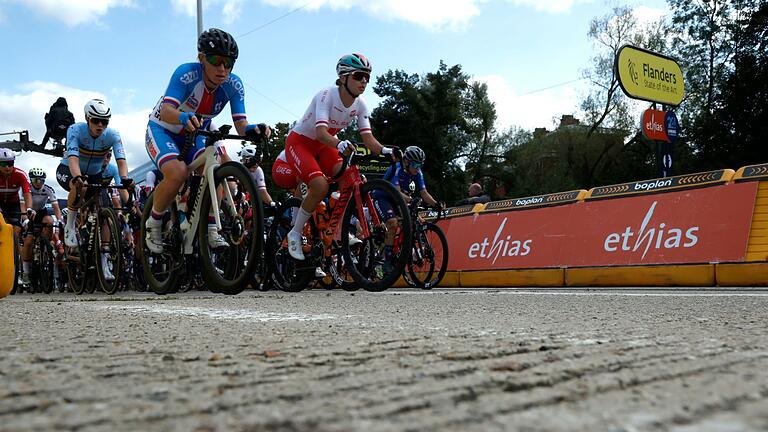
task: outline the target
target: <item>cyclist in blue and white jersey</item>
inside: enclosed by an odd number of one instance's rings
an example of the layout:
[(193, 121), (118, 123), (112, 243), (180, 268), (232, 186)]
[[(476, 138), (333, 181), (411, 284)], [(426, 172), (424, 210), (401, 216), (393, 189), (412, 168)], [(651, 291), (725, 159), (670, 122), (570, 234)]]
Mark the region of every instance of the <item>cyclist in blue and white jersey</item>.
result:
[[(444, 209), (444, 204), (437, 202), (427, 190), (421, 169), (426, 159), (425, 153), (419, 146), (409, 146), (403, 153), (402, 160), (385, 172), (384, 179), (392, 183), (403, 196), (406, 202), (411, 202), (411, 196), (417, 192), (424, 202), (436, 210)], [(384, 219), (390, 228), (385, 239), (385, 272), (390, 272), (393, 266), (391, 258), (394, 239), (394, 234), (397, 223), (396, 215), (392, 204), (387, 197), (375, 193), (376, 199), (376, 208), (380, 218)]]
[(86, 122), (76, 123), (70, 126), (67, 133), (66, 152), (60, 163), (56, 173), (58, 183), (69, 192), (67, 202), (68, 212), (64, 235), (65, 245), (69, 247), (77, 247), (77, 241), (75, 224), (78, 214), (78, 209), (74, 207), (82, 185), (87, 187), (88, 177), (100, 177), (102, 170), (102, 164), (106, 153), (114, 152), (120, 177), (126, 178), (128, 171), (125, 152), (120, 135), (115, 129), (107, 127), (111, 116), (111, 109), (102, 99), (94, 99), (87, 102), (84, 108)]
[[(198, 62), (180, 65), (174, 72), (164, 95), (156, 105), (149, 119), (146, 137), (146, 148), (150, 158), (165, 177), (155, 187), (153, 208), (147, 222), (147, 246), (153, 253), (161, 253), (163, 249), (161, 236), (162, 218), (187, 177), (187, 166), (204, 151), (204, 137), (197, 137), (194, 148), (189, 151), (184, 161), (177, 160), (185, 140), (185, 134), (199, 128), (212, 129), (211, 119), (217, 115), (229, 104), (235, 129), (239, 135), (256, 136), (263, 133), (268, 138), (271, 132), (266, 125), (249, 124), (246, 117), (244, 87), (243, 81), (231, 71), (239, 53), (237, 43), (229, 33), (212, 27), (200, 34), (198, 41)], [(212, 248), (227, 247), (227, 243), (216, 230), (213, 215), (209, 215), (209, 242)], [(228, 157), (221, 146), (219, 153), (222, 161), (229, 161)], [(202, 117), (202, 123), (196, 114)]]

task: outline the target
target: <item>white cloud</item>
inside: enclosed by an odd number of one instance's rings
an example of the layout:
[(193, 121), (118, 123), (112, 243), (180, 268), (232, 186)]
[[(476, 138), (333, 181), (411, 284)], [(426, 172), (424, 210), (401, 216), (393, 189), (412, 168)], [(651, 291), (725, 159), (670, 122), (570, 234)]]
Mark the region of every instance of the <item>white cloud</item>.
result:
[(497, 75), (474, 77), (475, 81), (487, 83), (489, 97), (495, 103), (497, 115), (497, 128), (503, 130), (511, 126), (518, 126), (531, 131), (538, 127), (545, 127), (552, 130), (563, 114), (577, 114), (578, 100), (576, 89), (578, 82), (568, 85), (561, 86), (521, 96), (509, 83), (504, 77)]
[[(203, 3), (204, 15), (205, 11), (212, 10), (221, 11), (222, 15), (222, 19), (225, 24), (230, 24), (239, 18), (242, 12), (242, 7), (245, 0), (207, 0)], [(193, 17), (197, 17), (197, 0), (171, 0), (172, 6), (175, 12), (186, 16)]]
[(639, 6), (633, 10), (633, 14), (637, 20), (639, 25), (644, 26), (650, 25), (655, 23), (662, 19), (667, 13), (665, 10), (652, 8), (644, 6)]
[(582, 3), (590, 3), (594, 0), (509, 0), (507, 1), (517, 6), (529, 7), (541, 11), (551, 13), (561, 13), (568, 12), (575, 4)]
[(64, 5), (61, 0), (9, 0), (25, 6), (39, 13), (59, 20), (70, 26), (75, 26), (96, 21), (101, 17), (107, 14), (110, 8), (121, 7), (134, 7), (134, 0), (67, 0)]
[[(66, 97), (70, 110), (74, 115), (77, 122), (84, 121), (83, 107), (87, 101), (93, 98), (104, 98), (113, 108), (114, 115), (109, 125), (119, 131), (126, 149), (129, 166), (131, 170), (149, 160), (144, 147), (144, 136), (149, 110), (121, 112), (116, 108), (126, 104), (121, 100), (112, 100), (97, 92), (67, 87), (56, 83), (36, 81), (22, 85), (17, 93), (11, 94), (0, 91), (0, 132), (28, 130), (31, 140), (39, 144), (45, 133), (44, 117), (53, 102), (59, 97)], [(25, 152), (17, 156), (17, 166), (25, 170), (35, 167), (44, 168), (48, 174), (47, 183), (55, 188), (60, 199), (65, 197), (64, 192), (58, 185), (55, 178), (55, 172), (61, 158), (35, 153)], [(0, 136), (0, 141), (17, 138), (12, 135)]]

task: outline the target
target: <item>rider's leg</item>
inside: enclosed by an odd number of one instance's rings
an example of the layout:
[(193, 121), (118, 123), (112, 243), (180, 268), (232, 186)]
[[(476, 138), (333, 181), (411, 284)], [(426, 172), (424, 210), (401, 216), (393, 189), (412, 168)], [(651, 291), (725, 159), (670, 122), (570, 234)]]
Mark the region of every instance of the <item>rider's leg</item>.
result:
[(29, 279), (29, 270), (33, 255), (32, 249), (34, 237), (30, 231), (24, 238), (23, 245), (21, 251), (22, 269), (23, 273), (22, 277), (25, 283), (28, 283)]

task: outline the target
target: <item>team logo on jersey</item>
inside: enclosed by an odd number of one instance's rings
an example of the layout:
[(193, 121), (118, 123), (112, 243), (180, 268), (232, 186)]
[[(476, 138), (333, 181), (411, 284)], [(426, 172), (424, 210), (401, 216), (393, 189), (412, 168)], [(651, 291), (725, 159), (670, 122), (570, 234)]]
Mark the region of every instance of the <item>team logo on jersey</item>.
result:
[(219, 101), (221, 102), (217, 102), (214, 107), (214, 113), (217, 113), (221, 111), (223, 107), (222, 106), (223, 102)]
[(192, 109), (196, 109), (197, 108), (199, 104), (199, 100), (196, 98), (194, 94), (190, 96), (186, 101), (186, 105), (190, 106)]
[(349, 115), (349, 117), (355, 117), (357, 114), (357, 110), (352, 110)]

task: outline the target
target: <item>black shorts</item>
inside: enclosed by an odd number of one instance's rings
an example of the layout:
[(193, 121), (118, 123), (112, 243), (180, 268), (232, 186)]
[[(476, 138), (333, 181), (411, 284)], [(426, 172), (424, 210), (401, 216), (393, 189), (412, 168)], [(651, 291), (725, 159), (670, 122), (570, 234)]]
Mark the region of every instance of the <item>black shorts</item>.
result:
[(6, 223), (17, 226), (21, 226), (20, 217), (21, 219), (20, 202), (14, 203), (0, 203), (0, 210), (2, 213)]

